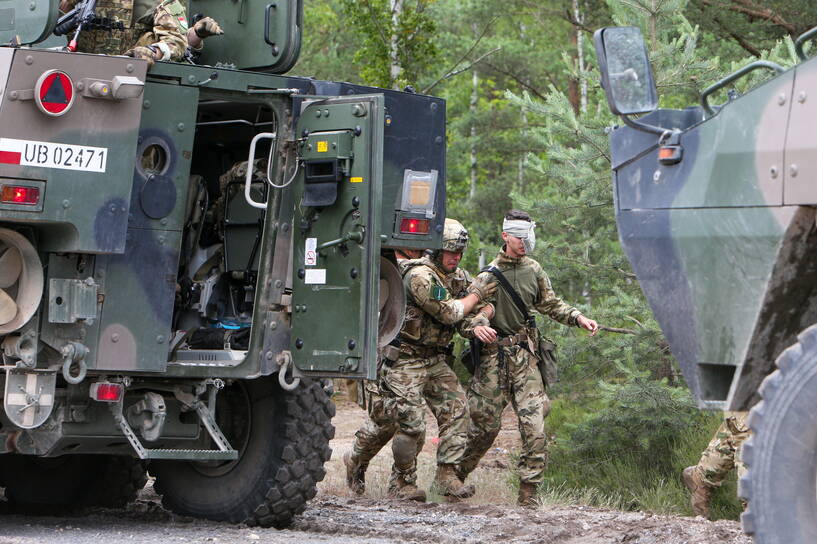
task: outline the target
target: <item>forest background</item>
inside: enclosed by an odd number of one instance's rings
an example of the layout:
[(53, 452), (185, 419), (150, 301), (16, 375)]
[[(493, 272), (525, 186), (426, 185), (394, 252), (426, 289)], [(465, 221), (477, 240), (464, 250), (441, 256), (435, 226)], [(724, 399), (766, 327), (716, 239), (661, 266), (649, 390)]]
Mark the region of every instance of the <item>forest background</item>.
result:
[[(513, 207), (529, 210), (538, 224), (535, 257), (549, 273), (557, 294), (603, 324), (621, 332), (602, 331), (597, 337), (544, 320), (541, 325), (559, 346), (561, 381), (550, 392), (554, 405), (546, 424), (551, 438), (549, 471), (540, 492), (545, 500), (691, 515), (679, 471), (696, 462), (720, 421), (719, 414), (699, 413), (619, 245), (614, 221), (607, 128), (620, 122), (609, 113), (600, 84), (591, 33), (606, 25), (636, 25), (641, 27), (650, 52), (662, 106), (680, 108), (697, 104), (700, 91), (721, 77), (760, 57), (789, 66), (795, 63), (791, 40), (817, 24), (817, 4), (804, 0), (339, 0), (306, 0), (304, 46), (294, 74), (398, 89), (411, 88), (447, 99), (447, 215), (461, 220), (471, 232), (471, 245), (462, 265), (473, 272), (497, 254), (503, 211)], [(737, 519), (740, 510), (734, 477), (714, 497), (713, 516)], [(747, 79), (738, 92), (757, 82)]]

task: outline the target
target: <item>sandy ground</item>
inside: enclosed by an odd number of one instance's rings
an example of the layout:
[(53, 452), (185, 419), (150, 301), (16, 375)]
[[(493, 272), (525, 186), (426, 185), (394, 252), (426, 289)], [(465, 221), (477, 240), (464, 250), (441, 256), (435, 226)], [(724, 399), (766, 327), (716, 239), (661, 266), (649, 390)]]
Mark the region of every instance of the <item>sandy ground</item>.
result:
[[(741, 533), (739, 523), (728, 521), (709, 522), (701, 518), (655, 515), (638, 512), (620, 512), (595, 508), (544, 506), (525, 510), (513, 506), (513, 492), (508, 483), (509, 458), (519, 442), (512, 412), (503, 414), (503, 429), (495, 446), (472, 477), (478, 488), (477, 496), (467, 501), (451, 504), (431, 495), (432, 502), (421, 504), (389, 500), (384, 496), (392, 456), (388, 446), (373, 462), (367, 475), (367, 492), (359, 498), (346, 489), (341, 455), (351, 448), (354, 432), (363, 421), (366, 414), (354, 404), (339, 400), (336, 437), (332, 442), (333, 456), (327, 467), (327, 478), (319, 485), (319, 493), (289, 530), (254, 528), (196, 520), (175, 515), (162, 509), (150, 485), (142, 493), (139, 500), (122, 511), (100, 510), (76, 517), (52, 517), (8, 515), (0, 516), (0, 544), (104, 543), (212, 543), (231, 544), (251, 542), (348, 543), (422, 542), (457, 543), (507, 542), (577, 544), (606, 543), (649, 544), (750, 544), (750, 539)], [(419, 484), (427, 490), (433, 477), (436, 434), (433, 418), (429, 418), (428, 439), (420, 456)]]

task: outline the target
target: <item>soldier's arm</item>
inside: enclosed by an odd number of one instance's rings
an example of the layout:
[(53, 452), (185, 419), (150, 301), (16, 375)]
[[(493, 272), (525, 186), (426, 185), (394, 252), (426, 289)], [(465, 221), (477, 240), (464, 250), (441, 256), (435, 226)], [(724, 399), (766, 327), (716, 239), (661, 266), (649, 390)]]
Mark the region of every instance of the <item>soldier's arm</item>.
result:
[(566, 303), (555, 294), (550, 281), (543, 269), (534, 261), (536, 268), (535, 272), (539, 288), (537, 300), (534, 306), (538, 312), (549, 317), (554, 320), (569, 326), (579, 326), (578, 319), (582, 314), (578, 309)]
[[(466, 314), (465, 310), (464, 299), (457, 299), (449, 298), (445, 300), (436, 300), (432, 298), (432, 288), (434, 284), (431, 277), (430, 273), (424, 273), (421, 269), (415, 268), (410, 271), (406, 279), (406, 287), (409, 295), (421, 309), (438, 321), (447, 325), (453, 325), (462, 320)], [(468, 310), (473, 306), (473, 302)]]
[(156, 8), (153, 17), (153, 26), (152, 31), (158, 41), (153, 44), (161, 53), (161, 57), (157, 56), (156, 60), (165, 60), (182, 61), (188, 45), (186, 23), (182, 24), (179, 19), (186, 21), (186, 15), (184, 7), (179, 0), (162, 1)]

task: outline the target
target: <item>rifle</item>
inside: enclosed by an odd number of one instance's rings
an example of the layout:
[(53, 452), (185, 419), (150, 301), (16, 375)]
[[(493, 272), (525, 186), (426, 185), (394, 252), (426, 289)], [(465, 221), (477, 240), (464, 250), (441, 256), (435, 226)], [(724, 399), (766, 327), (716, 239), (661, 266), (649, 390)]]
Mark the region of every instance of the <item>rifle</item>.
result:
[(73, 37), (67, 47), (68, 51), (75, 52), (77, 48), (77, 42), (79, 35), (86, 25), (92, 24), (95, 18), (95, 14), (96, 0), (80, 0), (71, 11), (60, 17), (53, 33), (58, 36), (64, 35), (74, 30)]

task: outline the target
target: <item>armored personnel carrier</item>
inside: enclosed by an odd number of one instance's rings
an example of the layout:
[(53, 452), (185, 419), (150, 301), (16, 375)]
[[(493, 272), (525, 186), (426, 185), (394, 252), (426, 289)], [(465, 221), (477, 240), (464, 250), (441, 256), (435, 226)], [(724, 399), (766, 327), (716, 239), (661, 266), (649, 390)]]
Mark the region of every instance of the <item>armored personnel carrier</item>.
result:
[[(817, 34), (817, 28), (799, 37), (794, 44), (801, 63), (787, 70), (769, 61), (755, 61), (702, 91), (700, 104), (681, 110), (661, 109), (643, 39), (637, 27), (599, 29), (594, 37), (603, 84), (611, 110), (626, 123), (611, 132), (613, 188), (620, 241), (690, 387), (703, 409), (751, 410), (749, 422), (753, 435), (742, 449), (749, 472), (739, 483), (739, 492), (749, 503), (742, 517), (743, 529), (761, 543), (817, 543), (817, 264), (817, 123), (817, 60), (804, 54), (804, 45)], [(729, 91), (726, 103), (714, 105), (711, 98), (754, 70), (769, 70), (771, 78), (744, 94)]]
[(393, 249), (438, 247), (445, 214), (445, 102), (434, 97), (284, 75), (298, 59), (302, 28), (301, 0), (221, 2), (189, 1), (189, 13), (203, 12), (219, 21), (227, 34), (208, 43), (198, 65), (158, 62), (148, 71), (144, 60), (52, 50), (58, 3), (52, 0), (11, 0), (0, 5), (0, 43), (14, 44), (0, 48), (0, 338), (2, 353), (0, 432), (0, 484), (9, 503), (50, 508), (125, 504), (145, 483), (148, 469), (166, 506), (174, 512), (217, 520), (284, 527), (315, 494), (331, 452), (333, 406), (319, 380), (328, 377), (375, 377), (377, 347), (390, 341), (401, 327), (405, 301)]

